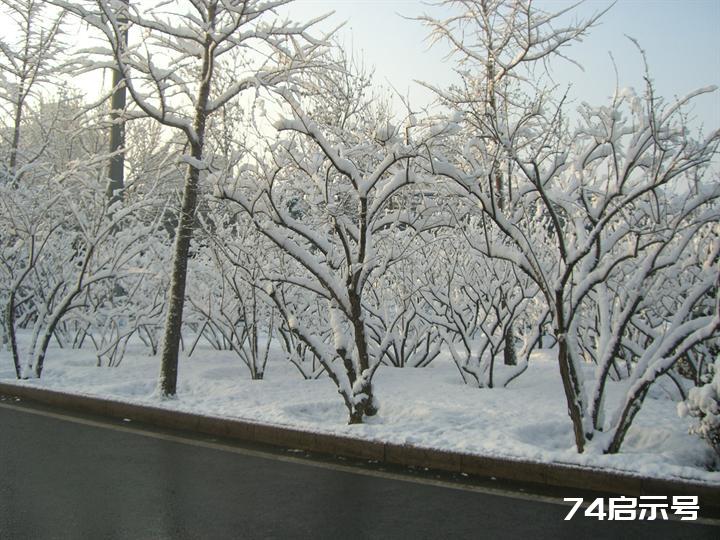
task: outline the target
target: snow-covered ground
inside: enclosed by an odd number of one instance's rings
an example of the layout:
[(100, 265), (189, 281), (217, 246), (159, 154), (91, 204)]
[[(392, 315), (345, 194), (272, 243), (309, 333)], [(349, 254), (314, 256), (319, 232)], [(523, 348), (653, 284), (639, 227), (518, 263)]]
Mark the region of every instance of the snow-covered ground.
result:
[[(146, 354), (139, 343), (130, 345), (123, 361), (118, 368), (97, 367), (92, 350), (50, 349), (42, 379), (22, 383), (46, 388), (211, 415), (298, 428), (312, 431), (497, 457), (592, 466), (656, 477), (699, 480), (720, 485), (720, 472), (708, 472), (712, 454), (705, 442), (687, 432), (691, 421), (677, 416), (675, 404), (659, 384), (652, 390), (628, 435), (619, 455), (576, 454), (558, 370), (551, 351), (542, 351), (534, 356), (528, 371), (506, 389), (476, 389), (463, 384), (454, 366), (447, 357), (438, 359), (425, 369), (380, 367), (375, 378), (376, 392), (381, 404), (380, 414), (362, 425), (347, 425), (347, 413), (334, 385), (326, 376), (316, 380), (304, 380), (278, 349), (268, 364), (264, 381), (250, 381), (247, 369), (233, 352), (216, 352), (201, 343), (190, 358), (184, 356), (180, 362), (177, 400), (162, 400), (156, 392), (159, 359)], [(12, 364), (7, 351), (0, 351), (0, 381), (15, 382)]]

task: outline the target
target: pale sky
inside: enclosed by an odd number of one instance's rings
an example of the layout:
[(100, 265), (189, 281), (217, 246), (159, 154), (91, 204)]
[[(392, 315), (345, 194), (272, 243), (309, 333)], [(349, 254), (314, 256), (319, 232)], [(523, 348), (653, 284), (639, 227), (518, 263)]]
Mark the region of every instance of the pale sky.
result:
[[(720, 85), (720, 0), (619, 0), (582, 41), (564, 49), (565, 53), (585, 67), (585, 72), (562, 59), (552, 62), (552, 77), (561, 89), (571, 85), (570, 96), (576, 104), (584, 100), (595, 105), (607, 104), (615, 89), (616, 79), (610, 53), (618, 68), (620, 87), (633, 86), (639, 91), (644, 90), (642, 58), (626, 35), (636, 38), (646, 52), (657, 95), (670, 99), (709, 85)], [(296, 0), (287, 8), (293, 20), (302, 21), (334, 11), (326, 26), (334, 26), (346, 22), (337, 37), (362, 57), (367, 65), (375, 68), (376, 82), (393, 87), (403, 95), (409, 96), (414, 107), (423, 107), (432, 100), (432, 93), (413, 81), (421, 80), (440, 87), (446, 86), (454, 80), (453, 61), (446, 59), (448, 48), (437, 45), (428, 50), (426, 27), (411, 18), (426, 12), (442, 18), (444, 10), (421, 0)], [(692, 111), (694, 128), (702, 126), (706, 132), (720, 127), (720, 91), (698, 98)], [(611, 0), (587, 0), (576, 9), (577, 17), (586, 17), (612, 4)], [(546, 11), (557, 11), (571, 4), (570, 0), (537, 0), (535, 5)], [(92, 79), (88, 78), (87, 88), (97, 88), (97, 74)]]
[[(578, 101), (587, 101), (593, 104), (605, 104), (614, 91), (616, 80), (610, 52), (618, 67), (620, 87), (633, 86), (640, 91), (644, 89), (642, 57), (625, 35), (629, 35), (637, 39), (646, 52), (657, 94), (670, 99), (709, 85), (720, 85), (720, 0), (619, 0), (581, 43), (575, 43), (564, 51), (585, 68), (584, 72), (570, 63), (559, 60), (552, 63), (552, 76), (561, 87), (572, 84), (571, 95)], [(442, 86), (453, 79), (452, 62), (445, 59), (446, 50), (438, 47), (428, 50), (426, 41), (427, 30), (417, 21), (403, 19), (400, 15), (414, 17), (425, 12), (442, 16), (442, 11), (420, 0), (297, 0), (290, 9), (295, 19), (305, 19), (334, 10), (333, 22), (348, 21), (340, 34), (345, 43), (361, 53), (367, 64), (374, 66), (378, 82), (392, 85), (404, 95), (409, 93), (413, 102), (423, 106), (430, 98), (430, 94), (412, 81), (418, 79)], [(703, 124), (706, 130), (720, 128), (720, 91), (699, 99), (693, 112), (696, 117), (695, 125)], [(585, 17), (608, 6), (611, 2), (603, 0), (588, 0), (576, 10), (579, 17)], [(571, 3), (566, 0), (538, 0), (537, 6), (547, 11), (558, 11)]]

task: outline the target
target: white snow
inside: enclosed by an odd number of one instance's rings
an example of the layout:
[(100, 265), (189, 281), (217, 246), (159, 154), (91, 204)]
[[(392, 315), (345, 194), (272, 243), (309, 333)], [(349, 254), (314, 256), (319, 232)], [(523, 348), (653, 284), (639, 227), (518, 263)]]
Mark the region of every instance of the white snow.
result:
[[(659, 478), (696, 480), (720, 486), (720, 473), (706, 470), (712, 451), (699, 437), (687, 434), (693, 419), (677, 417), (676, 404), (659, 383), (652, 389), (627, 436), (621, 452), (617, 455), (577, 454), (558, 369), (552, 351), (542, 350), (532, 356), (527, 372), (506, 388), (479, 389), (464, 384), (446, 351), (427, 368), (396, 368), (381, 366), (374, 377), (376, 397), (382, 405), (379, 415), (360, 425), (347, 425), (347, 413), (334, 383), (327, 377), (305, 381), (285, 358), (277, 343), (273, 343), (264, 381), (251, 381), (246, 368), (233, 352), (215, 351), (201, 341), (191, 357), (183, 356), (180, 361), (177, 400), (162, 400), (156, 392), (159, 358), (148, 356), (140, 341), (131, 341), (122, 364), (118, 368), (97, 367), (92, 350), (68, 350), (51, 346), (42, 379), (25, 381), (21, 384), (153, 406), (320, 432), (494, 457), (598, 467)], [(0, 381), (16, 382), (9, 354), (4, 350), (0, 352)], [(621, 388), (611, 388), (610, 397), (617, 398)]]

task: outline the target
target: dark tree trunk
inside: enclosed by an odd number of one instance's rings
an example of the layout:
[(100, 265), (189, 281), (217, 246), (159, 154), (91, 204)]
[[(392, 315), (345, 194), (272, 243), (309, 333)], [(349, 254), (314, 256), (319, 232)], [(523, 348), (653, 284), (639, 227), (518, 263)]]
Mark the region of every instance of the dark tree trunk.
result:
[[(198, 204), (198, 192), (201, 170), (197, 167), (203, 158), (204, 139), (207, 114), (206, 110), (210, 95), (213, 69), (214, 43), (208, 34), (204, 43), (202, 75), (198, 96), (193, 127), (195, 139), (191, 141), (191, 156), (193, 160), (188, 166), (184, 185), (182, 205), (175, 240), (170, 287), (161, 360), (160, 389), (163, 396), (168, 397), (175, 396), (177, 391), (178, 361), (180, 346), (188, 262), (191, 241), (196, 221), (195, 216)], [(208, 14), (208, 20), (212, 22), (216, 16), (212, 8)]]
[[(118, 194), (124, 187), (124, 156), (123, 152), (125, 144), (125, 127), (122, 114), (126, 106), (126, 89), (121, 71), (116, 68), (113, 72), (113, 92), (111, 104), (111, 111), (110, 152), (116, 154), (111, 157), (109, 168), (109, 181), (107, 191), (108, 200), (112, 203), (120, 198)], [(121, 37), (126, 48), (128, 41), (127, 28), (123, 28)], [(118, 21), (122, 24), (126, 22), (126, 18), (121, 12), (118, 17)], [(128, 5), (130, 0), (121, 0), (124, 4)]]
[(517, 357), (515, 347), (514, 327), (511, 322), (511, 324), (509, 324), (504, 337), (504, 348), (503, 352), (504, 360), (504, 364), (508, 366), (513, 366), (517, 365)]
[[(161, 376), (160, 381), (161, 391), (164, 396), (172, 396), (176, 395), (178, 368), (178, 360), (187, 275), (187, 268), (191, 241), (194, 228), (200, 172), (196, 167), (188, 165), (184, 189), (181, 213), (175, 239), (175, 244), (172, 265), (172, 271), (165, 328), (165, 333), (161, 358)], [(198, 159), (202, 158), (202, 151), (196, 149), (194, 144), (192, 156)]]
[(558, 334), (558, 359), (561, 377), (567, 402), (568, 412), (572, 422), (576, 446), (579, 453), (583, 453), (586, 441), (583, 427), (581, 405), (577, 402), (580, 398), (577, 376), (574, 371), (569, 354), (565, 336), (564, 334)]
[[(19, 149), (23, 108), (24, 105), (22, 97), (19, 97), (17, 102), (15, 104), (14, 121), (12, 142), (10, 150), (9, 165), (10, 174), (12, 175), (11, 184), (13, 187), (17, 187), (18, 181), (16, 167), (17, 169), (17, 157)], [(23, 87), (21, 86), (20, 92), (23, 92)]]
[[(361, 300), (359, 296), (355, 294), (351, 294), (352, 321), (355, 339), (355, 345), (357, 349), (359, 362), (360, 372), (359, 376), (363, 377), (366, 371), (370, 369), (370, 361), (365, 332), (365, 328), (362, 319), (362, 311)], [(363, 386), (362, 391), (366, 396), (362, 403), (357, 405), (358, 422), (354, 422), (351, 415), (351, 423), (361, 423), (363, 416), (372, 416), (376, 415), (378, 411), (374, 404), (372, 380), (370, 377)]]
[(14, 367), (17, 380), (22, 379), (22, 371), (19, 353), (17, 343), (17, 339), (15, 329), (15, 291), (13, 290), (10, 294), (10, 298), (4, 314), (4, 324), (6, 328), (7, 339), (9, 343), (11, 352), (13, 359)]
[(614, 454), (618, 453), (626, 435), (635, 417), (639, 411), (646, 396), (651, 383), (649, 382), (640, 387), (636, 393), (632, 396), (628, 404), (623, 411), (620, 421), (611, 441), (607, 448), (603, 450), (605, 454)]
[[(362, 314), (362, 293), (360, 281), (361, 270), (350, 270), (347, 283), (350, 303), (350, 321), (353, 326), (355, 345), (358, 355), (360, 373), (356, 376), (367, 377), (370, 366), (369, 352), (367, 346), (366, 332)], [(349, 424), (362, 423), (364, 416), (373, 416), (378, 413), (373, 394), (372, 377), (368, 376), (360, 392), (366, 396), (351, 409)], [(368, 214), (368, 205), (366, 197), (361, 197), (359, 212), (359, 247), (358, 260), (361, 266), (366, 260), (366, 244), (368, 232), (367, 218)]]

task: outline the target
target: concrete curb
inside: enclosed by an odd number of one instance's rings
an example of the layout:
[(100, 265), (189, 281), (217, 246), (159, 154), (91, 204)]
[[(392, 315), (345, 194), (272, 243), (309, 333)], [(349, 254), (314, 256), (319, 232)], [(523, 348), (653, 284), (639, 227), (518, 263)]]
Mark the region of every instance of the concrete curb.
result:
[(203, 415), (80, 395), (71, 394), (23, 385), (0, 383), (0, 395), (11, 396), (63, 409), (121, 419), (128, 418), (158, 427), (185, 430), (208, 435), (334, 455), (371, 460), (392, 465), (411, 466), (549, 486), (621, 494), (627, 496), (654, 495), (699, 495), (701, 508), (720, 509), (720, 490), (718, 486), (698, 482), (649, 478), (618, 472), (556, 463), (547, 464), (516, 460), (508, 460), (412, 446), (357, 439), (345, 436), (306, 432), (297, 429)]

